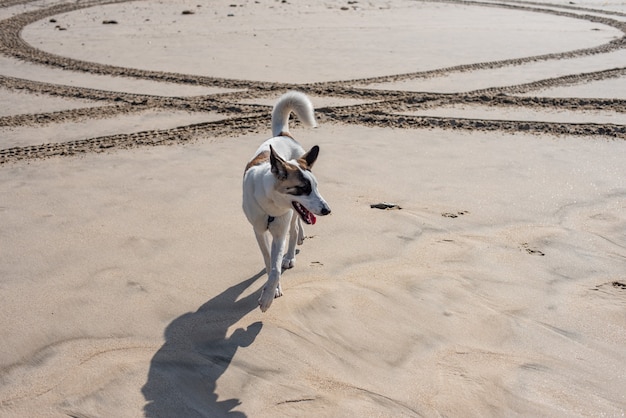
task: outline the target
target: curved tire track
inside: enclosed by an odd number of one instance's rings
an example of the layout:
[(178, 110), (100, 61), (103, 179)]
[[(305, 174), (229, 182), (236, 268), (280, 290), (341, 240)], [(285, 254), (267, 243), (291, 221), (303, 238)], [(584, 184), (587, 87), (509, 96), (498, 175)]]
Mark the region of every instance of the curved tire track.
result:
[[(19, 34), (26, 25), (59, 14), (101, 5), (121, 3), (129, 0), (93, 0), (79, 3), (62, 3), (16, 15), (0, 22), (0, 52), (8, 56), (37, 64), (92, 74), (127, 77), (153, 81), (237, 89), (242, 91), (193, 97), (168, 97), (117, 92), (45, 83), (0, 75), (0, 87), (62, 97), (87, 99), (103, 102), (103, 106), (46, 113), (0, 117), (0, 126), (22, 126), (103, 117), (155, 108), (180, 109), (191, 111), (215, 111), (229, 116), (224, 120), (169, 129), (105, 136), (61, 143), (0, 149), (0, 164), (19, 160), (129, 148), (139, 146), (186, 142), (200, 135), (235, 135), (260, 129), (266, 122), (268, 106), (244, 105), (235, 102), (244, 98), (274, 95), (285, 90), (296, 88), (312, 94), (363, 99), (376, 102), (359, 105), (317, 109), (327, 120), (342, 123), (413, 129), (428, 128), (544, 133), (555, 135), (599, 136), (626, 139), (626, 126), (617, 124), (583, 124), (426, 117), (422, 116), (400, 116), (394, 112), (452, 104), (556, 108), (561, 109), (603, 109), (626, 114), (626, 100), (586, 99), (558, 99), (511, 96), (545, 88), (626, 76), (626, 67), (545, 79), (520, 85), (487, 88), (467, 93), (443, 94), (370, 89), (365, 86), (374, 83), (392, 83), (405, 80), (434, 77), (454, 73), (498, 68), (525, 64), (530, 62), (567, 59), (610, 52), (626, 47), (626, 23), (605, 16), (626, 14), (576, 7), (537, 3), (524, 3), (514, 0), (498, 3), (487, 3), (469, 0), (418, 0), (422, 1), (459, 4), (480, 7), (495, 7), (544, 13), (589, 21), (617, 28), (625, 35), (608, 43), (591, 48), (512, 59), (455, 66), (428, 71), (360, 79), (298, 85), (229, 79), (120, 67), (66, 58), (37, 49), (24, 41)], [(31, 3), (27, 0), (5, 0), (0, 3), (0, 7)], [(603, 14), (603, 16), (577, 13), (563, 10)]]
[(258, 116), (235, 118), (203, 123), (163, 130), (155, 130), (126, 134), (119, 134), (59, 143), (52, 143), (32, 146), (16, 147), (0, 150), (0, 164), (27, 159), (38, 159), (56, 156), (67, 156), (92, 152), (104, 152), (113, 149), (127, 149), (142, 146), (164, 145), (189, 142), (202, 135), (224, 136), (236, 131), (240, 133), (249, 132), (255, 132), (267, 124), (267, 118), (265, 114)]

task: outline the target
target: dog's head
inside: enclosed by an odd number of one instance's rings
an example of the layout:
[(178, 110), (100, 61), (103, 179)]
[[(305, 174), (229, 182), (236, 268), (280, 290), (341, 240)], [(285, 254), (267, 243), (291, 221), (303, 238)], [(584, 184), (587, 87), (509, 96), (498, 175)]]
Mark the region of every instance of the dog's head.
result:
[(314, 224), (316, 221), (315, 215), (325, 216), (331, 213), (329, 206), (317, 190), (317, 181), (312, 172), (311, 169), (317, 158), (319, 153), (319, 147), (315, 146), (301, 157), (294, 161), (286, 161), (277, 154), (274, 149), (270, 145), (270, 156), (271, 170), (277, 180), (275, 188), (278, 193), (285, 199), (290, 201), (292, 206), (306, 224)]

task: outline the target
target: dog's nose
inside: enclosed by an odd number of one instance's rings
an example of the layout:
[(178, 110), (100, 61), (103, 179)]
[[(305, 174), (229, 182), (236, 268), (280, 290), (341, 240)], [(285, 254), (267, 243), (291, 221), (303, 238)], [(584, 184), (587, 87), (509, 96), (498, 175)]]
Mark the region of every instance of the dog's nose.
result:
[(321, 215), (325, 216), (326, 215), (330, 214), (331, 212), (330, 208), (324, 207), (321, 211)]

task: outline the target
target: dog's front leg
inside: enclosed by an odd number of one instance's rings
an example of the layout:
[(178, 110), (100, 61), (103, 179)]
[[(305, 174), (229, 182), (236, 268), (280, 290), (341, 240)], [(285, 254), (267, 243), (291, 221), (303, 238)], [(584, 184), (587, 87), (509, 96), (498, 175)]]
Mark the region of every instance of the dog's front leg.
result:
[(289, 242), (287, 252), (283, 259), (282, 264), (283, 269), (289, 269), (295, 267), (295, 253), (296, 243), (299, 238), (298, 226), (299, 222), (299, 218), (297, 214), (292, 212), (289, 231)]
[(297, 221), (297, 232), (298, 238), (297, 243), (298, 245), (302, 245), (304, 241), (305, 237), (305, 234), (301, 219), (297, 216), (294, 213), (294, 217), (296, 217)]
[(269, 233), (265, 230), (260, 231), (256, 229), (254, 231), (260, 249), (263, 256), (266, 269), (266, 272), (269, 276), (271, 267), (270, 266), (270, 254)]
[(268, 275), (268, 280), (261, 294), (259, 301), (260, 308), (264, 312), (270, 307), (275, 297), (282, 296), (282, 290), (280, 284), (280, 280), (282, 265), (281, 261), (283, 257), (286, 236), (288, 231), (290, 216), (288, 214), (276, 218), (270, 225), (269, 230), (272, 236), (272, 241), (270, 255), (270, 267)]

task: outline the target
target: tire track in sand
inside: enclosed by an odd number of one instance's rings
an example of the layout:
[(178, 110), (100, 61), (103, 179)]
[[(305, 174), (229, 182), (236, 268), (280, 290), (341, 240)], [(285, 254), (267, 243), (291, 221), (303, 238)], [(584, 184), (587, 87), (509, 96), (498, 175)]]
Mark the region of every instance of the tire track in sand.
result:
[[(80, 3), (60, 3), (18, 14), (0, 22), (0, 53), (19, 60), (41, 65), (92, 74), (132, 78), (152, 81), (234, 89), (239, 91), (191, 97), (170, 97), (118, 92), (54, 84), (0, 75), (0, 87), (72, 99), (79, 98), (102, 102), (102, 106), (54, 112), (0, 117), (0, 126), (14, 127), (107, 117), (152, 109), (163, 109), (218, 112), (225, 115), (225, 119), (169, 129), (103, 136), (74, 141), (0, 149), (0, 164), (21, 160), (70, 155), (169, 143), (185, 143), (200, 136), (234, 136), (249, 132), (256, 132), (265, 127), (269, 106), (239, 104), (242, 99), (275, 96), (288, 89), (298, 89), (314, 95), (361, 99), (370, 102), (358, 105), (317, 109), (321, 117), (330, 122), (412, 129), (429, 128), (516, 132), (558, 135), (572, 135), (626, 139), (626, 124), (560, 123), (398, 115), (397, 112), (453, 104), (542, 108), (546, 109), (605, 110), (626, 114), (626, 99), (604, 99), (517, 97), (513, 95), (548, 88), (626, 76), (626, 67), (555, 77), (519, 85), (488, 88), (467, 93), (443, 94), (374, 89), (367, 88), (368, 84), (385, 83), (391, 86), (394, 82), (442, 76), (448, 74), (514, 66), (540, 61), (559, 60), (606, 53), (626, 48), (626, 35), (596, 47), (513, 59), (462, 65), (427, 71), (351, 80), (294, 85), (290, 84), (239, 80), (128, 68), (77, 60), (45, 52), (25, 42), (19, 34), (26, 25), (58, 14), (101, 5), (121, 3), (129, 0), (94, 0)], [(430, 2), (451, 3), (479, 7), (495, 7), (549, 14), (588, 21), (609, 26), (626, 33), (626, 23), (608, 16), (624, 17), (626, 14), (579, 7), (514, 1), (493, 3), (465, 0), (425, 0)], [(0, 8), (31, 3), (27, 0), (0, 2)]]

